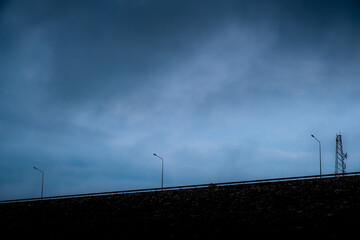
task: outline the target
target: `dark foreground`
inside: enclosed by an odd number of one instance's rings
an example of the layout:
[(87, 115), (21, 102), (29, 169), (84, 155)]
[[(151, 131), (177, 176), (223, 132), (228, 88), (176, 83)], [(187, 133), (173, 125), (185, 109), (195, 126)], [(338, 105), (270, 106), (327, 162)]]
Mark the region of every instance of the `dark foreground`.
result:
[(212, 186), (207, 188), (106, 196), (71, 199), (51, 200), (22, 203), (9, 203), (0, 205), (0, 221), (2, 233), (32, 237), (52, 238), (57, 237), (65, 238), (72, 237), (100, 237), (108, 239), (131, 239), (141, 237), (163, 239), (267, 239), (274, 237), (278, 239), (302, 239), (306, 238), (331, 239), (356, 236), (360, 227), (360, 176), (281, 182), (220, 187)]

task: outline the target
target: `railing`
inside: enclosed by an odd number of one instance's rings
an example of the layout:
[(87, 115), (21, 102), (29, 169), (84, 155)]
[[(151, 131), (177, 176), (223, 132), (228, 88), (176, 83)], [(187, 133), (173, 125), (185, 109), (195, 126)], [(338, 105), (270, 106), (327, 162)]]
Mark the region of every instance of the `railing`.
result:
[(102, 196), (120, 194), (138, 193), (149, 192), (165, 191), (170, 190), (189, 189), (204, 188), (212, 186), (225, 186), (246, 184), (265, 183), (271, 182), (290, 181), (302, 180), (311, 179), (320, 179), (337, 177), (354, 176), (360, 175), (360, 172), (349, 172), (351, 173), (337, 174), (330, 174), (316, 175), (302, 176), (292, 177), (276, 178), (266, 179), (250, 180), (229, 182), (225, 182), (205, 184), (190, 185), (176, 186), (160, 188), (151, 188), (130, 190), (114, 191), (107, 192), (89, 193), (84, 194), (64, 195), (52, 196), (40, 198), (28, 198), (22, 199), (4, 200), (0, 201), (0, 204), (6, 203), (23, 202), (27, 202), (43, 200), (50, 200), (71, 198), (75, 198), (97, 196)]

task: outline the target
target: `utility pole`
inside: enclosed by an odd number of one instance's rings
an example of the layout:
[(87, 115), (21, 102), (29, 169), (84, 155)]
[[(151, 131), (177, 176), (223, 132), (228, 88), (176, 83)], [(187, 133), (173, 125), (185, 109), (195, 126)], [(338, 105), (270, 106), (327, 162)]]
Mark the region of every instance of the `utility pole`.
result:
[(344, 174), (346, 169), (345, 159), (347, 159), (347, 153), (343, 154), (342, 138), (340, 134), (336, 134), (336, 143), (335, 162), (335, 174)]

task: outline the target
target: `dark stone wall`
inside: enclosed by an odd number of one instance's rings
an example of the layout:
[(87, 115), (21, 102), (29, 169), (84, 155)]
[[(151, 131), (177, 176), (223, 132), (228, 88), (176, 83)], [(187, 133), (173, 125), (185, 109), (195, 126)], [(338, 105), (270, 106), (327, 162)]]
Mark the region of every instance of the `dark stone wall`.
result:
[(130, 239), (135, 237), (165, 239), (246, 239), (253, 238), (302, 239), (315, 236), (319, 239), (332, 239), (349, 236), (355, 236), (360, 225), (360, 176), (335, 178), (266, 183), (220, 187), (214, 186), (199, 189), (177, 190), (168, 191), (67, 199), (50, 200), (22, 203), (9, 203), (0, 205), (0, 221), (2, 232), (6, 234), (18, 235), (41, 236), (45, 238), (60, 237), (100, 237), (108, 239)]

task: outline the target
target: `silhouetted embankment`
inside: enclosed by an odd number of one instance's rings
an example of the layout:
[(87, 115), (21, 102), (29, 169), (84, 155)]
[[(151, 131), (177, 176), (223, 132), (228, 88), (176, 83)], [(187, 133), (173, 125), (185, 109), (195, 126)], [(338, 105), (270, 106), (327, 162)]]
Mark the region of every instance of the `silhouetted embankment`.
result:
[(42, 236), (51, 237), (69, 237), (73, 235), (87, 237), (100, 236), (104, 238), (117, 238), (126, 237), (125, 239), (139, 237), (171, 239), (173, 238), (198, 239), (205, 237), (209, 239), (221, 239), (225, 237), (240, 239), (247, 237), (274, 237), (288, 239), (314, 237), (322, 239), (356, 236), (357, 230), (360, 226), (360, 176), (347, 177), (255, 184), (219, 187), (213, 186), (200, 189), (192, 189), (105, 196), (18, 203), (0, 204), (0, 220), (3, 233), (22, 234), (29, 234), (36, 237)]

